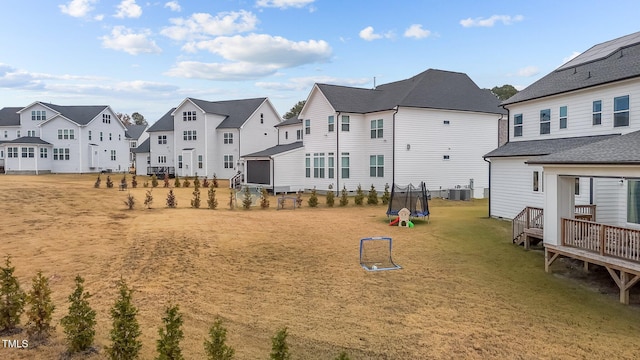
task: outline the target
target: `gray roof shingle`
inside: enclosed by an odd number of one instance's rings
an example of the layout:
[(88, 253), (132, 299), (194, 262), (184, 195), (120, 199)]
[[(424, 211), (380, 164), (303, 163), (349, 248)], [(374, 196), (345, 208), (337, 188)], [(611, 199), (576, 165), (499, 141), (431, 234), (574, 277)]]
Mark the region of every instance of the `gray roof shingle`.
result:
[(323, 84), (316, 84), (336, 111), (356, 113), (367, 113), (392, 109), (398, 106), (480, 112), (498, 114), (506, 114), (505, 110), (499, 107), (500, 101), (491, 91), (479, 88), (466, 74), (462, 73), (432, 69), (429, 69), (411, 78), (378, 86), (374, 89), (369, 89)]
[(0, 126), (20, 126), (20, 116), (17, 112), (23, 108), (21, 107), (6, 107), (1, 109), (0, 110)]
[(47, 103), (41, 102), (39, 103), (59, 113), (63, 116), (67, 118), (80, 125), (86, 125), (109, 106), (104, 105), (90, 106), (63, 106)]
[(606, 140), (615, 137), (617, 137), (621, 134), (615, 134), (611, 135), (604, 135), (564, 138), (521, 141), (510, 142), (492, 151), (484, 156), (486, 158), (507, 157), (526, 156), (539, 156), (557, 153), (563, 151), (581, 146)]
[(275, 125), (275, 127), (300, 124), (302, 123), (302, 119), (300, 119), (296, 117), (291, 117), (293, 118), (287, 119)]
[[(640, 76), (640, 45), (638, 41), (640, 32), (638, 32), (594, 46), (571, 61), (555, 70), (503, 102), (503, 106), (515, 103), (586, 88)], [(604, 56), (601, 52), (602, 48), (609, 49), (608, 55)], [(621, 47), (614, 46), (617, 42)], [(630, 39), (625, 43), (624, 39)]]
[(285, 152), (303, 147), (303, 143), (300, 141), (292, 143), (281, 145), (277, 145), (258, 152), (253, 153), (241, 156), (244, 157), (268, 157), (279, 154)]
[(600, 142), (592, 143), (564, 151), (543, 156), (530, 160), (529, 163), (536, 164), (587, 164), (592, 165), (609, 164), (640, 165), (640, 130), (620, 136), (615, 136)]
[(22, 137), (9, 141), (8, 141), (4, 143), (17, 144), (32, 144), (49, 145), (53, 145), (50, 143), (45, 141), (38, 137), (30, 137), (26, 136), (28, 137)]
[(151, 125), (147, 131), (148, 132), (170, 131), (174, 131), (174, 123), (172, 114), (176, 108), (173, 108), (170, 110), (159, 119), (155, 123)]
[(150, 151), (150, 138), (147, 138), (140, 144), (136, 148), (131, 150), (131, 152), (136, 153), (149, 153)]
[(147, 127), (146, 125), (138, 125), (132, 124), (130, 125), (126, 125), (125, 137), (131, 139), (137, 139), (140, 137)]
[(239, 100), (217, 101), (208, 101), (190, 98), (188, 99), (190, 100), (204, 111), (208, 113), (226, 116), (224, 120), (216, 127), (219, 129), (231, 129), (240, 128), (248, 119), (250, 115), (254, 113), (263, 102), (267, 100), (265, 98), (243, 99)]

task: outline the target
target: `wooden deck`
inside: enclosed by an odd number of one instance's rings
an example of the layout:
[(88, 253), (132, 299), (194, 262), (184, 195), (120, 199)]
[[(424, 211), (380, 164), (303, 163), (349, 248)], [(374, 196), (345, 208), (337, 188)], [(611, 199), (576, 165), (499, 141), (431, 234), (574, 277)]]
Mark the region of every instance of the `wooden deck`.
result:
[[(513, 243), (519, 245), (523, 245), (527, 251), (532, 244), (536, 244), (543, 240), (544, 218), (544, 209), (536, 207), (526, 207), (513, 219), (512, 226)], [(596, 205), (576, 205), (574, 213), (576, 219), (596, 221)]]

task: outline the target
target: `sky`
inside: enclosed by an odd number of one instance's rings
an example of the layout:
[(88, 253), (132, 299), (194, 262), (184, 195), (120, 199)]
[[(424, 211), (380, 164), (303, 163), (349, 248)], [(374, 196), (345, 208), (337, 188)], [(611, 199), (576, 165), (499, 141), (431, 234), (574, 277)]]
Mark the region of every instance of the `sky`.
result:
[(639, 1), (543, 0), (462, 0), (458, 1), (404, 0), (164, 0), (0, 0), (0, 88), (0, 107), (26, 106), (36, 101), (65, 105), (109, 105), (117, 113), (141, 113), (150, 124), (188, 97), (211, 101), (268, 97), (281, 115), (308, 96), (315, 82), (366, 88), (409, 78), (431, 68), (465, 73), (481, 88), (510, 84), (521, 90), (595, 44), (640, 31)]

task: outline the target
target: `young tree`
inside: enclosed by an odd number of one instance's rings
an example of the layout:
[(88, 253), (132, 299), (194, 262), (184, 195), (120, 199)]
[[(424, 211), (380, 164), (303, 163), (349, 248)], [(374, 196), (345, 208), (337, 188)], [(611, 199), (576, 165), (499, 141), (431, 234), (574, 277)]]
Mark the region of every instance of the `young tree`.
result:
[(382, 202), (383, 205), (387, 205), (389, 203), (390, 199), (389, 185), (387, 182), (385, 185), (384, 192), (381, 198)]
[(169, 176), (167, 175), (166, 175), (163, 180), (163, 187), (165, 188), (169, 188), (170, 184), (169, 180)]
[(210, 184), (207, 178), (208, 177), (204, 177), (202, 184), (202, 187), (205, 188), (209, 188)]
[(158, 180), (156, 174), (152, 174), (151, 179), (151, 185), (153, 188), (157, 187), (159, 183), (158, 184)]
[(217, 177), (215, 173), (213, 175), (213, 180), (212, 178), (213, 184), (213, 186), (216, 188), (220, 187), (219, 186)]
[(140, 328), (136, 316), (139, 310), (132, 304), (132, 290), (128, 288), (126, 282), (121, 278), (118, 282), (119, 292), (119, 296), (111, 310), (112, 326), (110, 333), (111, 341), (112, 345), (107, 348), (107, 353), (110, 359), (116, 360), (123, 359), (136, 359), (142, 346), (142, 342), (138, 339), (141, 334)]
[(101, 178), (99, 173), (98, 176), (94, 184), (94, 188), (99, 188), (101, 183)]
[(377, 192), (373, 184), (372, 184), (368, 194), (367, 200), (367, 204), (370, 205), (377, 205), (379, 202), (378, 195), (377, 197)]
[(193, 195), (193, 199), (191, 201), (191, 207), (196, 208), (196, 209), (200, 208), (201, 203), (200, 192), (199, 182), (198, 185), (194, 187)]
[(230, 195), (228, 205), (231, 211), (232, 210), (235, 208), (235, 191), (232, 189), (230, 189)]
[(160, 337), (157, 341), (156, 347), (158, 354), (157, 360), (183, 360), (183, 358), (180, 347), (180, 342), (183, 338), (183, 332), (181, 328), (183, 321), (177, 305), (168, 307), (165, 312), (165, 317), (163, 317), (163, 327), (160, 327), (158, 332)]
[(181, 187), (181, 183), (178, 176), (176, 174), (174, 182), (174, 186), (175, 188), (179, 188)]
[(212, 183), (208, 191), (208, 199), (207, 201), (209, 209), (215, 210), (216, 209), (218, 205), (218, 201), (216, 198), (216, 191)]
[(128, 193), (126, 202), (125, 200), (124, 202), (126, 206), (127, 206), (129, 210), (133, 210), (135, 204), (135, 200), (134, 196), (130, 193)]
[(52, 302), (50, 289), (48, 280), (40, 270), (32, 280), (32, 290), (27, 294), (26, 301), (29, 308), (26, 312), (28, 319), (26, 325), (28, 337), (33, 341), (39, 341), (44, 340), (49, 337), (50, 333), (54, 328), (51, 324), (51, 317), (55, 307)]
[(133, 175), (132, 178), (132, 188), (137, 188), (137, 184), (138, 184), (136, 175)]
[(333, 207), (335, 202), (335, 196), (333, 190), (333, 185), (329, 185), (328, 192), (327, 190), (326, 197), (326, 205), (329, 207)]
[(311, 194), (308, 200), (308, 206), (314, 208), (318, 206), (318, 201), (317, 192), (315, 186), (314, 187), (311, 192)]
[(245, 188), (243, 192), (243, 208), (246, 210), (250, 209), (250, 208), (252, 204), (252, 199), (250, 191), (248, 186), (245, 186)]
[(295, 201), (296, 203), (296, 207), (300, 208), (302, 205), (303, 200), (302, 197), (302, 191), (298, 190), (296, 193), (296, 197)]
[(191, 183), (189, 179), (189, 177), (185, 177), (184, 181), (183, 182), (183, 187), (186, 188), (190, 187)]
[(196, 185), (199, 189), (200, 185), (200, 181), (196, 172), (195, 177), (193, 183), (194, 183), (194, 187), (196, 187)]
[(113, 182), (110, 177), (110, 175), (108, 175), (106, 180), (106, 184), (107, 188), (113, 188)]
[(153, 202), (152, 190), (147, 190), (145, 196), (144, 205), (147, 206), (147, 209), (151, 209), (151, 205)]
[(356, 193), (356, 194), (354, 198), (354, 203), (357, 205), (363, 205), (364, 197), (364, 193), (360, 184), (357, 186)]
[(222, 320), (217, 317), (213, 324), (209, 330), (209, 338), (204, 341), (205, 352), (208, 360), (232, 360), (236, 351), (232, 348), (226, 345), (226, 339), (227, 329), (222, 324)]
[(177, 205), (177, 201), (174, 193), (172, 189), (170, 189), (168, 195), (167, 194), (166, 205), (170, 208), (175, 208)]
[(14, 274), (15, 267), (11, 265), (10, 255), (7, 254), (4, 267), (0, 266), (0, 331), (5, 332), (11, 332), (15, 331), (20, 322), (20, 316), (24, 311), (24, 306), (26, 298), (26, 294), (20, 287), (19, 281)]
[(61, 319), (61, 323), (67, 338), (68, 344), (68, 352), (73, 353), (89, 349), (93, 343), (95, 332), (95, 320), (96, 312), (90, 306), (88, 300), (91, 296), (90, 293), (84, 291), (84, 279), (78, 275), (75, 279), (76, 288), (72, 294), (68, 297), (70, 304), (69, 309), (69, 313)]
[(348, 197), (348, 193), (346, 188), (347, 187), (343, 185), (343, 190), (342, 188), (340, 200), (339, 202), (340, 206), (344, 206), (348, 205), (349, 201)]
[(126, 173), (123, 175), (123, 179), (122, 177), (120, 187), (121, 189), (125, 189), (127, 188), (127, 184)]
[(269, 195), (267, 190), (264, 186), (261, 190), (260, 202), (260, 206), (262, 209), (266, 209), (270, 207)]
[(290, 355), (288, 346), (287, 341), (287, 337), (288, 335), (286, 326), (285, 328), (280, 329), (274, 337), (272, 337), (272, 350), (270, 354), (270, 360), (286, 360), (290, 359)]

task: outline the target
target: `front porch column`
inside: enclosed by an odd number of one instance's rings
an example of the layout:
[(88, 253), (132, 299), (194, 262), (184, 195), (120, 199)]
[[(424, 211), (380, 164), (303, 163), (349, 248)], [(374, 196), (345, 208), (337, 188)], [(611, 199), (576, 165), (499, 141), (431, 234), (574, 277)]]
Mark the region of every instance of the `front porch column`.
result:
[(574, 177), (560, 176), (551, 171), (545, 171), (544, 176), (544, 189), (545, 193), (544, 212), (544, 244), (561, 245), (561, 234), (562, 230), (561, 223), (561, 218), (573, 218), (575, 205), (574, 196), (574, 191), (575, 182)]

